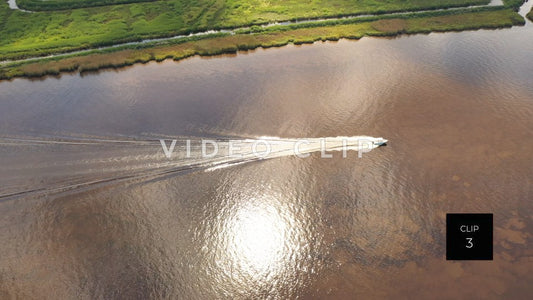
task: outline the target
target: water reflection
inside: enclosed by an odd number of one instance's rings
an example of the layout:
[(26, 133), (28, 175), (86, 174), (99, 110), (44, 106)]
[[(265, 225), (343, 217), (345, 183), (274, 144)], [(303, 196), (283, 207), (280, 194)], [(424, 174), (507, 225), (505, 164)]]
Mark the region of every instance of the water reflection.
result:
[[(503, 30), (421, 35), (389, 39), (367, 39), (256, 51), (253, 55), (149, 64), (118, 72), (106, 72), (85, 77), (71, 76), (35, 82), (20, 79), (0, 83), (0, 136), (66, 136), (102, 138), (177, 136), (254, 136), (309, 137), (369, 134), (388, 138), (391, 144), (360, 159), (355, 155), (333, 159), (283, 157), (206, 172), (194, 172), (111, 184), (58, 196), (52, 193), (0, 202), (0, 298), (36, 298), (45, 294), (57, 298), (163, 298), (208, 299), (231, 298), (443, 298), (493, 298), (526, 299), (531, 293), (533, 279), (531, 255), (532, 210), (533, 78), (531, 26)], [(63, 179), (74, 174), (85, 180), (88, 174), (101, 174), (113, 167), (142, 169), (149, 159), (143, 145), (109, 148), (104, 158), (101, 147), (62, 146), (63, 151), (52, 145), (43, 147), (0, 148), (2, 189), (15, 177), (35, 173), (34, 165), (57, 171), (57, 162), (72, 162), (65, 173), (58, 172), (24, 183), (23, 187), (48, 186), (54, 174)], [(494, 262), (446, 262), (444, 258), (446, 212), (495, 212)], [(92, 170), (84, 170), (84, 161), (91, 162)]]
[(243, 273), (253, 278), (258, 276), (275, 273), (280, 266), (280, 262), (285, 254), (283, 250), (286, 238), (285, 235), (290, 227), (287, 221), (271, 207), (257, 207), (242, 207), (238, 209), (234, 216), (232, 216), (227, 225), (226, 238), (230, 240), (226, 250), (231, 257), (244, 271)]
[(220, 252), (219, 256), (224, 263), (221, 266), (228, 277), (236, 279), (246, 286), (264, 286), (272, 282), (287, 269), (293, 267), (300, 253), (298, 253), (300, 247), (296, 244), (301, 242), (302, 238), (297, 236), (301, 230), (295, 226), (294, 216), (281, 207), (274, 207), (266, 197), (262, 199), (254, 199), (239, 201), (242, 205), (229, 214), (226, 219), (222, 221), (222, 230), (216, 234)]
[[(219, 176), (216, 200), (206, 204), (203, 214), (205, 217), (195, 231), (201, 244), (199, 257), (202, 265), (200, 278), (217, 283), (216, 287), (211, 285), (216, 295), (226, 295), (230, 297), (266, 297), (270, 295), (293, 297), (305, 286), (321, 267), (321, 257), (318, 255), (322, 240), (320, 226), (316, 221), (319, 212), (314, 202), (308, 200), (308, 195), (295, 190), (280, 188), (286, 184), (294, 186), (302, 186), (309, 183), (309, 176), (295, 177), (296, 174), (306, 169), (307, 162), (301, 159), (283, 158), (282, 161), (272, 160), (255, 166), (244, 165), (217, 171), (219, 175), (211, 174), (214, 178)], [(278, 176), (271, 176), (272, 167), (278, 170)], [(235, 177), (236, 172), (245, 176)]]

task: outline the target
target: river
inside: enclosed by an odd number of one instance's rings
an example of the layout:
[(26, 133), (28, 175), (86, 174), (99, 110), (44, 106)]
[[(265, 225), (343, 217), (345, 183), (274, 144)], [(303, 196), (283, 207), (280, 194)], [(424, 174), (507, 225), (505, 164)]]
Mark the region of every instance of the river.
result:
[[(532, 294), (533, 172), (533, 27), (529, 20), (525, 26), (499, 30), (484, 30), (319, 43), (246, 52), (230, 55), (153, 63), (83, 75), (71, 74), (37, 80), (19, 79), (0, 82), (0, 254), (0, 298), (138, 298), (145, 299), (286, 298), (525, 299)], [(307, 159), (289, 155), (208, 169), (196, 159), (167, 160), (158, 139), (176, 139), (182, 152), (185, 139), (192, 139), (194, 154), (199, 140), (255, 140), (268, 137), (277, 141), (362, 135), (387, 138), (388, 144), (361, 156), (351, 152), (344, 158), (337, 151), (328, 159), (313, 151)], [(445, 261), (445, 216), (453, 211), (494, 213), (494, 261)], [(522, 14), (532, 6), (524, 5)]]

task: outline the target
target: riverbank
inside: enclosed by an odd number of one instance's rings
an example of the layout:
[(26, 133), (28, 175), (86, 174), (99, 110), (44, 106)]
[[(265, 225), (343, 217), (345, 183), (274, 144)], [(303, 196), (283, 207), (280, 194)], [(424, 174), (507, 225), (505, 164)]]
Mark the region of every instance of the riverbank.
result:
[[(131, 42), (138, 42), (145, 39), (163, 38), (212, 30), (229, 29), (278, 22), (375, 14), (388, 14), (398, 12), (410, 12), (489, 4), (490, 0), (394, 0), (383, 2), (372, 0), (360, 0), (355, 2), (351, 0), (319, 1), (294, 1), (274, 0), (270, 1), (250, 0), (171, 0), (113, 5), (113, 0), (100, 0), (110, 5), (96, 7), (49, 11), (43, 12), (36, 11), (29, 13), (11, 9), (5, 1), (0, 3), (0, 60), (12, 60), (74, 51)], [(23, 6), (25, 2), (17, 1), (20, 8), (32, 11), (31, 8)], [(54, 2), (46, 1), (38, 1), (43, 6)], [(80, 3), (89, 1), (79, 0)]]
[(81, 72), (93, 71), (106, 68), (117, 68), (134, 64), (169, 59), (179, 60), (196, 55), (204, 56), (222, 54), (254, 49), (260, 47), (266, 48), (283, 46), (290, 43), (297, 44), (312, 43), (317, 41), (338, 40), (342, 38), (353, 39), (359, 39), (365, 36), (394, 36), (404, 34), (502, 28), (525, 24), (524, 19), (513, 10), (500, 7), (490, 8), (424, 13), (339, 20), (257, 28), (232, 34), (221, 33), (170, 41), (166, 41), (163, 45), (149, 43), (141, 45), (133, 45), (105, 50), (97, 50), (61, 57), (43, 59), (39, 61), (9, 63), (0, 68), (0, 79), (10, 79), (16, 77), (39, 77), (49, 75), (58, 75), (63, 72)]

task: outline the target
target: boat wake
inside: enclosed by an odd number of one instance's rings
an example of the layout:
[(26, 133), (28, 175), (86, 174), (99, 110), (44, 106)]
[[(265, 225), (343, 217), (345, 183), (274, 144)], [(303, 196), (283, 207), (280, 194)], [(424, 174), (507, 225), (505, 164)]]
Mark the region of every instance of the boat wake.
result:
[(36, 193), (57, 193), (87, 188), (102, 184), (134, 180), (147, 180), (163, 176), (182, 174), (186, 172), (201, 171), (209, 172), (246, 163), (289, 156), (304, 159), (316, 153), (322, 158), (347, 157), (350, 150), (360, 157), (365, 153), (385, 144), (388, 140), (366, 136), (293, 139), (275, 137), (233, 138), (220, 137), (209, 139), (183, 137), (159, 140), (109, 139), (43, 139), (21, 138), (0, 138), (0, 162), (3, 167), (0, 173), (0, 201)]

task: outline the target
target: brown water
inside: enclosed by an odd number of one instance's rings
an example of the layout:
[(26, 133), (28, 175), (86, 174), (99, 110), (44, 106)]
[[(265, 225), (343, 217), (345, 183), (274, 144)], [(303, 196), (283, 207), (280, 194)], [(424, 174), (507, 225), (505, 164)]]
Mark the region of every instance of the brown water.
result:
[[(525, 299), (533, 293), (533, 204), (532, 200), (533, 156), (533, 25), (505, 30), (420, 35), (389, 39), (367, 39), (262, 50), (231, 56), (152, 64), (82, 76), (72, 75), (33, 81), (19, 79), (0, 83), (0, 195), (0, 298), (151, 298), (211, 299), (218, 298), (338, 298)], [(356, 154), (324, 160), (317, 152), (305, 159), (289, 156), (233, 166), (208, 172), (194, 162), (177, 167), (165, 159), (157, 139), (164, 137), (216, 138), (274, 136), (284, 138), (334, 137), (355, 135), (384, 136), (390, 143), (358, 159)], [(445, 214), (451, 212), (494, 212), (494, 261), (445, 261)]]

